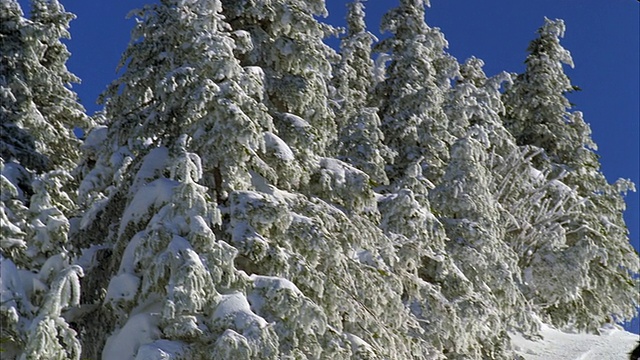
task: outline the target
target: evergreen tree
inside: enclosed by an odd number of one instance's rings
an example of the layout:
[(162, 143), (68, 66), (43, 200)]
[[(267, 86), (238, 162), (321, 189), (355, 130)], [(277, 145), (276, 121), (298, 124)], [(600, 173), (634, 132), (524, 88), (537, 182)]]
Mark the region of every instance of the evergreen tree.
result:
[(312, 158), (311, 153), (322, 156), (331, 153), (330, 147), (336, 141), (336, 128), (333, 111), (329, 105), (329, 85), (331, 77), (331, 63), (336, 57), (335, 51), (322, 42), (323, 37), (337, 33), (333, 28), (316, 20), (316, 16), (327, 16), (324, 0), (303, 1), (299, 0), (280, 0), (276, 1), (254, 0), (233, 1), (223, 0), (224, 15), (234, 30), (242, 30), (248, 32), (252, 41), (252, 49), (241, 57), (243, 66), (257, 66), (263, 69), (266, 77), (265, 86), (266, 94), (265, 103), (275, 120), (279, 135), (296, 151), (304, 154), (301, 158)]
[(72, 83), (79, 83), (80, 79), (68, 71), (65, 64), (70, 55), (62, 40), (70, 38), (69, 23), (75, 16), (65, 10), (57, 0), (34, 0), (32, 4), (31, 19), (38, 27), (38, 35), (40, 63), (47, 71), (38, 76), (34, 76), (31, 86), (34, 101), (38, 109), (45, 119), (47, 126), (37, 126), (29, 127), (31, 133), (36, 137), (37, 141), (48, 144), (47, 150), (42, 151), (51, 160), (55, 168), (69, 170), (74, 168), (79, 157), (78, 149), (81, 142), (74, 133), (76, 128), (85, 131), (91, 126), (90, 118), (85, 115), (85, 111), (78, 101), (78, 97), (70, 88)]
[(505, 93), (504, 100), (507, 110), (505, 125), (516, 139), (519, 145), (533, 145), (544, 149), (554, 163), (568, 163), (569, 159), (581, 153), (580, 148), (596, 146), (589, 140), (586, 144), (580, 141), (588, 140), (577, 135), (589, 128), (578, 114), (567, 111), (572, 106), (565, 95), (575, 90), (563, 69), (563, 64), (574, 66), (569, 52), (560, 45), (560, 38), (564, 36), (565, 26), (563, 21), (545, 19), (545, 25), (538, 30), (539, 37), (530, 43), (528, 50), (530, 53), (525, 62), (527, 70), (515, 79), (512, 87)]
[(366, 30), (364, 7), (362, 1), (355, 1), (349, 4), (347, 16), (347, 35), (341, 39), (341, 60), (334, 71), (334, 81), (338, 106), (336, 113), (336, 122), (338, 126), (338, 156), (343, 160), (362, 170), (370, 176), (374, 184), (387, 185), (388, 181), (385, 171), (386, 162), (391, 162), (393, 155), (391, 151), (383, 142), (383, 135), (380, 129), (380, 122), (376, 108), (367, 107), (371, 91), (373, 87), (373, 62), (371, 58), (371, 45), (376, 39), (371, 33)]
[(51, 168), (50, 160), (38, 151), (42, 149), (42, 144), (36, 145), (36, 139), (28, 131), (36, 123), (42, 124), (44, 120), (30, 97), (29, 82), (30, 75), (42, 70), (39, 64), (36, 48), (35, 30), (33, 24), (23, 17), (22, 9), (16, 1), (6, 1), (1, 4), (2, 34), (1, 43), (2, 49), (0, 81), (2, 101), (0, 109), (2, 118), (0, 136), (0, 154), (5, 161), (16, 161), (27, 168), (42, 172)]
[[(120, 65), (124, 71), (101, 97), (106, 109), (92, 120), (85, 116), (69, 84), (78, 81), (64, 66), (69, 54), (59, 39), (67, 37), (71, 15), (55, 0), (34, 0), (31, 19), (26, 19), (15, 0), (0, 1), (0, 268), (0, 308), (2, 355), (19, 359), (142, 358), (201, 359), (419, 359), (514, 358), (507, 330), (535, 337), (541, 320), (556, 325), (596, 331), (610, 315), (616, 322), (635, 315), (638, 264), (622, 217), (624, 192), (634, 187), (628, 180), (609, 184), (600, 170), (589, 128), (579, 112), (571, 112), (566, 93), (574, 89), (561, 67), (572, 59), (559, 42), (565, 24), (548, 19), (531, 45), (525, 74), (485, 76), (480, 59), (472, 58), (460, 65), (444, 51), (447, 44), (440, 30), (424, 24), (425, 0), (403, 0), (383, 18), (382, 28), (392, 34), (375, 48), (390, 55), (389, 67), (371, 62), (373, 36), (366, 30), (363, 0), (351, 2), (339, 58), (322, 40), (337, 31), (315, 19), (326, 12), (324, 0), (164, 0), (132, 13), (138, 19)], [(73, 129), (91, 127), (83, 141), (76, 138)]]
[[(406, 326), (418, 327), (405, 311), (398, 291), (387, 284), (400, 282), (376, 250), (388, 247), (388, 240), (361, 213), (376, 204), (365, 174), (336, 159), (318, 158), (318, 173), (307, 174), (313, 189), (335, 204), (278, 189), (268, 164), (276, 158), (283, 162), (295, 159), (289, 145), (270, 131), (269, 116), (252, 106), (262, 84), (239, 81), (257, 73), (254, 67), (241, 68), (232, 53), (240, 51), (242, 33), (228, 33), (215, 0), (186, 3), (178, 2), (149, 6), (137, 14), (141, 18), (125, 56), (127, 69), (108, 94), (106, 127), (97, 128), (87, 136), (85, 170), (80, 196), (87, 208), (79, 240), (109, 233), (104, 249), (94, 256), (106, 256), (110, 266), (92, 269), (83, 280), (84, 301), (99, 307), (79, 322), (83, 332), (83, 354), (94, 356), (117, 353), (141, 357), (172, 349), (177, 358), (316, 358), (321, 356), (346, 358), (355, 353), (405, 357), (415, 354), (425, 357), (432, 350), (423, 340), (407, 331)], [(152, 336), (139, 344), (127, 337), (131, 330), (144, 331)], [(211, 175), (215, 180), (209, 190), (197, 181)], [(215, 147), (223, 144), (230, 148), (227, 153)], [(230, 165), (215, 172), (217, 163)], [(104, 326), (92, 325), (98, 317)], [(118, 325), (121, 329), (107, 337)], [(389, 252), (387, 261), (396, 258)], [(352, 220), (344, 214), (352, 211)], [(354, 261), (353, 253), (362, 254)]]
[(450, 88), (450, 80), (458, 71), (458, 63), (444, 51), (448, 44), (439, 29), (429, 27), (424, 20), (424, 7), (429, 3), (423, 0), (402, 0), (397, 8), (391, 10), (384, 16), (381, 29), (389, 32), (393, 35), (377, 45), (376, 50), (380, 52), (390, 52), (391, 61), (388, 67), (385, 80), (378, 85), (374, 104), (378, 106), (386, 144), (398, 154), (388, 175), (392, 183), (403, 176), (406, 169), (414, 163), (419, 162), (427, 178), (434, 183), (439, 179), (447, 161), (448, 147), (453, 140), (447, 130), (448, 120), (442, 109), (445, 92)]
[[(220, 222), (216, 202), (227, 203), (230, 192), (250, 188), (250, 169), (271, 178), (274, 172), (257, 155), (265, 150), (265, 136), (272, 128), (271, 119), (258, 102), (261, 86), (259, 73), (241, 67), (232, 52), (238, 47), (220, 13), (222, 7), (218, 1), (168, 2), (146, 6), (135, 14), (140, 20), (132, 34), (132, 42), (122, 58), (127, 69), (106, 93), (106, 127), (97, 128), (89, 134), (80, 198), (86, 209), (78, 241), (95, 238), (99, 232), (109, 233), (102, 256), (110, 257), (111, 265), (88, 274), (86, 300), (89, 304), (102, 303), (104, 299), (100, 289), (106, 290), (110, 307), (99, 309), (97, 316), (106, 320), (103, 328), (91, 330), (92, 319), (86, 318), (82, 326), (89, 328), (83, 341), (90, 356), (100, 356), (108, 334), (116, 324), (126, 327), (129, 314), (136, 304), (151, 300), (163, 315), (152, 326), (163, 331), (167, 340), (184, 344), (185, 358), (207, 352), (206, 340), (195, 341), (206, 321), (203, 314), (220, 300), (215, 289), (221, 275), (213, 279), (211, 273), (219, 265), (229, 270), (235, 253), (223, 242), (216, 242), (213, 230)], [(190, 286), (164, 289), (166, 284), (177, 282), (177, 275), (194, 279)], [(158, 344), (142, 349), (137, 344), (128, 349), (132, 354), (158, 350)], [(266, 329), (265, 349), (254, 343), (252, 351), (268, 351), (271, 336)], [(105, 349), (122, 340), (119, 334), (112, 334)], [(130, 283), (125, 295), (115, 290)], [(176, 260), (167, 263), (160, 259), (176, 256)], [(167, 300), (153, 301), (159, 295)], [(136, 258), (120, 257), (129, 253)], [(220, 350), (229, 345), (222, 341)], [(191, 151), (207, 155), (201, 157)]]
[[(68, 25), (73, 16), (55, 1), (33, 1), (31, 20), (25, 19), (18, 4), (12, 0), (0, 4), (0, 53), (0, 85), (2, 89), (0, 156), (0, 176), (2, 183), (2, 236), (3, 276), (11, 279), (2, 290), (2, 337), (8, 341), (9, 353), (21, 358), (79, 358), (80, 350), (75, 331), (67, 323), (72, 317), (61, 317), (61, 310), (77, 305), (78, 279), (83, 273), (81, 268), (71, 265), (74, 249), (68, 243), (70, 223), (67, 217), (77, 209), (71, 198), (75, 195), (70, 189), (73, 181), (69, 172), (74, 166), (79, 153), (79, 141), (73, 133), (75, 127), (86, 126), (90, 123), (74, 92), (70, 90), (70, 83), (79, 81), (65, 66), (69, 54), (60, 38), (69, 38)], [(21, 282), (33, 284), (22, 287)]]
[[(473, 285), (473, 291), (454, 300), (460, 317), (467, 319), (465, 331), (474, 334), (469, 337), (478, 342), (465, 345), (460, 344), (460, 355), (487, 358), (506, 357), (509, 343), (505, 329), (517, 324), (515, 316), (522, 316), (522, 312), (526, 307), (526, 300), (519, 290), (520, 280), (520, 273), (515, 252), (503, 240), (503, 228), (500, 224), (500, 208), (490, 192), (492, 177), (486, 166), (488, 156), (483, 145), (471, 137), (458, 139), (451, 150), (451, 159), (444, 175), (442, 184), (434, 189), (431, 194), (435, 211), (438, 213), (450, 240), (447, 244), (447, 253), (466, 277)], [(443, 291), (446, 295), (448, 291), (445, 285)]]
[[(535, 221), (528, 221), (537, 231), (550, 234), (539, 242), (532, 242), (523, 262), (527, 264), (524, 270), (531, 280), (528, 294), (552, 322), (560, 326), (569, 325), (582, 329), (597, 330), (609, 315), (618, 320), (633, 318), (638, 301), (635, 297), (638, 282), (632, 277), (639, 272), (637, 257), (629, 242), (628, 234), (622, 215), (624, 207), (621, 194), (634, 189), (628, 180), (619, 180), (614, 184), (608, 184), (600, 169), (589, 127), (584, 121), (580, 112), (569, 112), (570, 104), (565, 94), (575, 89), (563, 71), (562, 64), (573, 65), (569, 52), (561, 46), (559, 40), (564, 35), (565, 27), (563, 21), (546, 19), (539, 31), (539, 37), (530, 43), (526, 71), (514, 80), (514, 85), (503, 95), (507, 109), (505, 124), (521, 145), (528, 145), (540, 148), (532, 157), (537, 168), (547, 180), (519, 202), (529, 202), (531, 208), (539, 208)], [(557, 283), (549, 281), (550, 274), (562, 274)], [(551, 291), (542, 291), (548, 286)]]
[[(2, 156), (6, 159), (16, 159), (30, 169), (37, 171), (56, 169), (71, 170), (75, 165), (78, 155), (79, 140), (74, 134), (74, 128), (78, 127), (86, 129), (90, 124), (82, 106), (78, 103), (77, 96), (70, 88), (70, 84), (80, 80), (67, 70), (65, 64), (70, 54), (60, 40), (69, 37), (68, 26), (74, 15), (69, 13), (55, 0), (39, 0), (33, 2), (31, 21), (20, 19), (13, 1), (3, 3), (3, 28), (6, 33), (3, 37), (2, 85), (6, 90), (3, 95), (7, 101), (3, 101), (2, 112)], [(39, 153), (33, 155), (33, 150)]]
[[(511, 357), (505, 331), (498, 333), (495, 329), (514, 329), (531, 335), (538, 331), (526, 299), (521, 292), (521, 272), (518, 266), (518, 255), (506, 240), (504, 223), (511, 220), (495, 193), (498, 171), (514, 152), (519, 154), (515, 141), (501, 123), (500, 114), (504, 112), (500, 91), (501, 84), (510, 77), (505, 72), (489, 79), (482, 70), (483, 62), (475, 58), (470, 58), (460, 66), (460, 74), (455, 85), (450, 91), (443, 107), (449, 119), (449, 132), (458, 138), (451, 148), (450, 160), (441, 182), (429, 195), (434, 211), (442, 223), (450, 240), (446, 245), (446, 252), (472, 285), (471, 290), (454, 298), (460, 318), (476, 319), (480, 316), (485, 318), (479, 321), (463, 321), (466, 325), (465, 332), (471, 333), (471, 343), (456, 343), (456, 351), (461, 356), (484, 357)], [(443, 287), (444, 295), (451, 297), (449, 288)], [(490, 329), (475, 325), (493, 323)]]

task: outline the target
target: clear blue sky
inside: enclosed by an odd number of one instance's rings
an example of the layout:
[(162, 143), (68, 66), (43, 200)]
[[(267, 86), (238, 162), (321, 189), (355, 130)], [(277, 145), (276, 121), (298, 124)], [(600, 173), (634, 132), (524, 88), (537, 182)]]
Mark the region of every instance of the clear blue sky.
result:
[[(427, 10), (427, 21), (430, 26), (441, 28), (449, 42), (450, 52), (461, 62), (472, 55), (485, 60), (485, 71), (489, 76), (504, 71), (523, 72), (527, 45), (536, 35), (535, 31), (543, 24), (544, 17), (564, 19), (568, 28), (562, 43), (572, 54), (576, 69), (566, 68), (567, 74), (582, 91), (571, 95), (571, 100), (591, 125), (605, 175), (611, 183), (620, 177), (629, 178), (639, 186), (640, 100), (640, 4), (633, 0), (535, 0), (525, 1), (503, 0), (482, 1), (474, 0), (431, 0), (431, 8)], [(67, 43), (72, 56), (68, 63), (69, 69), (82, 79), (82, 84), (74, 87), (90, 114), (100, 109), (94, 102), (98, 95), (116, 76), (115, 69), (121, 54), (127, 45), (133, 20), (126, 20), (125, 16), (131, 9), (140, 7), (151, 0), (108, 1), (58, 0), (69, 10), (79, 17), (71, 23), (72, 40)], [(640, 250), (640, 206), (638, 193), (631, 193), (626, 197), (628, 208), (625, 217), (631, 233), (631, 242)], [(397, 0), (371, 0), (366, 2), (369, 28), (378, 36), (379, 19), (386, 10), (398, 4)], [(327, 21), (335, 25), (343, 25), (347, 0), (326, 0), (330, 15)], [(19, 0), (26, 13), (28, 0)], [(633, 329), (636, 333), (640, 327), (636, 323)]]

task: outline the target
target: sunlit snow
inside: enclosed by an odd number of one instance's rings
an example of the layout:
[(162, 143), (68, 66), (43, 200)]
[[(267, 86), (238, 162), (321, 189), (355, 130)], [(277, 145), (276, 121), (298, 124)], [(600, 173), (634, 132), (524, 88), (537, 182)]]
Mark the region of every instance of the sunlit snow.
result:
[(623, 360), (629, 358), (629, 354), (640, 340), (640, 335), (627, 332), (615, 325), (609, 325), (600, 329), (600, 335), (571, 333), (563, 332), (543, 324), (541, 332), (542, 339), (534, 341), (517, 334), (510, 334), (514, 350), (526, 360)]

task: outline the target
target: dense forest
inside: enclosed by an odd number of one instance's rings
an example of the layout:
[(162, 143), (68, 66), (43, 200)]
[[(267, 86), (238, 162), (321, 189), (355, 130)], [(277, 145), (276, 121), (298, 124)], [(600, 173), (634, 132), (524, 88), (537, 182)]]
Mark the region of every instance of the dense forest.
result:
[[(134, 12), (136, 23), (117, 78), (99, 98), (105, 110), (89, 117), (70, 86), (80, 80), (67, 70), (69, 23), (74, 17), (56, 0), (33, 0), (28, 18), (15, 0), (0, 0), (0, 265), (0, 346), (3, 358), (34, 359), (514, 359), (509, 332), (536, 339), (543, 324), (595, 333), (603, 324), (631, 319), (637, 314), (640, 264), (623, 218), (625, 192), (636, 189), (628, 179), (609, 184), (602, 173), (589, 126), (566, 98), (575, 88), (562, 68), (573, 60), (560, 41), (566, 28), (562, 20), (545, 19), (529, 46), (525, 72), (486, 77), (481, 59), (471, 58), (462, 63), (449, 54), (443, 32), (424, 23), (427, 0), (403, 0), (383, 17), (381, 28), (391, 36), (379, 41), (366, 28), (363, 0), (350, 2), (345, 32), (317, 20), (327, 12), (323, 0), (162, 0)], [(325, 44), (328, 35), (341, 37), (338, 51)]]

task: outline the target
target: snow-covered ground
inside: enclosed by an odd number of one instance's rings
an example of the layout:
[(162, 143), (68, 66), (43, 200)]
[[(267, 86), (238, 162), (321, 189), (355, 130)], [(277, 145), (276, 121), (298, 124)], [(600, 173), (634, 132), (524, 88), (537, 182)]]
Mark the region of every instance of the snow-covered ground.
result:
[(515, 350), (527, 360), (622, 360), (629, 359), (629, 354), (634, 348), (640, 339), (639, 335), (624, 331), (622, 328), (613, 325), (604, 327), (600, 331), (600, 335), (567, 333), (543, 325), (542, 332), (543, 339), (538, 341), (532, 341), (516, 334), (511, 334), (512, 342)]

